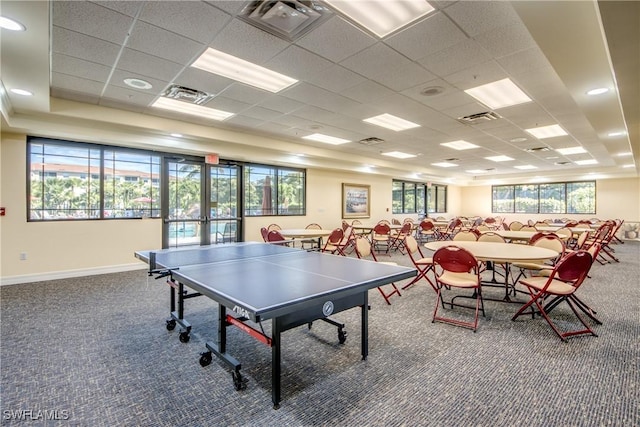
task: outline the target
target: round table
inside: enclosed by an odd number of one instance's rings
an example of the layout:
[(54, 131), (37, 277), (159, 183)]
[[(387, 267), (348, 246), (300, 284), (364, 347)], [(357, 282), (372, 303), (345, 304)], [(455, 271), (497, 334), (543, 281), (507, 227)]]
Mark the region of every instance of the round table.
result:
[(531, 231), (524, 231), (502, 230), (488, 230), (486, 231), (481, 231), (482, 234), (489, 233), (494, 233), (499, 235), (508, 240), (524, 241), (528, 242), (537, 232)]
[(302, 229), (286, 229), (278, 230), (283, 237), (294, 239), (317, 239), (318, 248), (322, 248), (322, 238), (330, 235), (333, 230), (325, 229), (308, 229), (304, 228)]

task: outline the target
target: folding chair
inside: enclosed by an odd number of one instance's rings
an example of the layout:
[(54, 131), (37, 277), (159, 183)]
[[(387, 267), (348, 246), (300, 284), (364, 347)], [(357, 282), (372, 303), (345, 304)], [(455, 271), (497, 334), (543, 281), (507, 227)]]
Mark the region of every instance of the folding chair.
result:
[(323, 248), (322, 247), (322, 252), (328, 252), (333, 254), (337, 253), (344, 256), (340, 245), (344, 237), (344, 233), (342, 228), (335, 228), (328, 237)]
[(267, 235), (267, 241), (272, 244), (284, 245), (285, 246), (290, 246), (293, 241), (294, 240), (288, 239), (287, 239), (277, 230), (270, 230)]
[[(371, 242), (364, 236), (356, 236), (355, 239), (355, 251), (358, 258), (363, 259), (367, 259), (369, 256), (374, 262), (379, 262), (376, 257), (374, 251), (373, 253)], [(391, 304), (389, 300), (390, 297), (396, 294), (401, 297), (400, 291), (394, 283), (389, 283), (393, 289), (390, 293), (385, 293), (381, 286), (377, 288), (380, 293), (388, 305)], [(393, 265), (398, 265), (394, 262), (381, 262), (382, 264)]]
[(395, 249), (400, 251), (400, 253), (404, 254), (403, 250), (405, 237), (411, 235), (413, 226), (412, 222), (405, 222), (397, 234), (390, 236), (390, 245), (389, 250)]
[(383, 244), (386, 246), (386, 252), (390, 251), (389, 250), (390, 235), (391, 229), (387, 223), (381, 222), (374, 226), (372, 233), (372, 242), (374, 249), (380, 251), (379, 246)]
[[(575, 293), (586, 278), (593, 262), (591, 254), (583, 249), (569, 254), (556, 265), (549, 277), (533, 277), (519, 281), (528, 289), (531, 299), (519, 309), (512, 318), (513, 322), (530, 308), (532, 317), (536, 317), (533, 307), (534, 303), (539, 312), (562, 341), (566, 341), (568, 337), (587, 334), (598, 336), (577, 311)], [(555, 302), (551, 309), (557, 306), (560, 302), (565, 301), (584, 328), (565, 332), (561, 332), (551, 319), (548, 313), (548, 309), (543, 305), (546, 298), (557, 298), (561, 301)]]
[(413, 285), (423, 278), (427, 280), (433, 289), (437, 291), (437, 287), (431, 279), (427, 275), (428, 271), (433, 271), (433, 259), (424, 256), (420, 248), (416, 239), (412, 236), (406, 236), (405, 238), (404, 245), (410, 258), (412, 263), (419, 272), (413, 280), (402, 288), (403, 290)]
[[(437, 297), (432, 322), (438, 321), (469, 328), (476, 332), (480, 310), (485, 317), (484, 305), (482, 297), (479, 267), (477, 259), (467, 250), (454, 245), (450, 245), (438, 249), (434, 254), (433, 259), (436, 271)], [(454, 303), (455, 296), (449, 302), (445, 302), (443, 296), (443, 289), (449, 290), (452, 288), (473, 289), (476, 303), (474, 307)], [(438, 315), (438, 311), (440, 304), (444, 310), (446, 304), (452, 308), (459, 307), (475, 309), (475, 314), (473, 322), (470, 322)], [(438, 274), (437, 269), (442, 271)]]

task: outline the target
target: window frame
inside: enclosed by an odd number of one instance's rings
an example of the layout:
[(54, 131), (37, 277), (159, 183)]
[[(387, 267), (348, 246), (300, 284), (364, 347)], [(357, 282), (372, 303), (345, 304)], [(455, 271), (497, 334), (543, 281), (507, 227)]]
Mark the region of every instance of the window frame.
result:
[[(448, 189), (446, 185), (428, 183), (412, 181), (407, 181), (394, 179), (392, 182), (392, 214), (415, 214), (426, 215), (434, 213), (447, 213), (447, 193)], [(414, 187), (408, 191), (413, 194), (413, 210), (407, 210), (407, 186)], [(394, 207), (394, 197), (397, 191), (401, 196), (399, 211)], [(431, 212), (429, 208), (432, 192), (435, 197), (434, 203), (435, 209)], [(424, 209), (422, 211), (418, 209), (420, 206)], [(399, 184), (401, 188), (395, 188)]]
[[(244, 201), (243, 212), (244, 217), (286, 216), (306, 216), (306, 210), (307, 204), (306, 200), (307, 192), (307, 170), (303, 168), (287, 167), (273, 165), (254, 163), (243, 163), (243, 181), (242, 196)], [(272, 211), (268, 213), (250, 213), (256, 210), (255, 206), (250, 204), (251, 194), (246, 193), (249, 191), (251, 183), (251, 168), (265, 169), (270, 170), (270, 174), (265, 176), (271, 176), (272, 200)], [(301, 206), (296, 214), (289, 212), (289, 208), (284, 206), (285, 202), (282, 198), (284, 176), (283, 172), (293, 172), (301, 174), (302, 185), (301, 188), (302, 193), (301, 200)]]
[[(558, 214), (595, 215), (597, 208), (597, 181), (593, 180), (584, 180), (580, 181), (552, 182), (551, 183), (529, 184), (492, 185), (491, 189), (492, 201), (492, 213), (499, 214), (509, 213), (512, 214)], [(593, 186), (593, 200), (591, 204), (593, 209), (588, 211), (582, 212), (570, 209), (570, 206), (575, 206), (569, 202), (574, 199), (574, 193), (569, 191), (569, 187), (575, 186), (580, 187), (580, 184), (589, 184)], [(542, 203), (541, 194), (547, 194), (539, 187), (544, 186), (557, 186), (560, 185), (563, 187), (559, 189), (562, 194), (562, 200), (553, 198), (564, 206), (561, 212), (549, 211), (540, 207), (547, 207), (548, 204)], [(518, 187), (530, 187), (534, 186), (537, 196), (535, 203), (537, 207), (535, 212), (529, 212), (518, 210), (517, 195), (517, 191)], [(503, 198), (497, 199), (495, 194), (508, 190), (511, 192), (511, 198)], [(498, 206), (503, 205), (505, 201), (510, 203), (510, 209), (499, 209)]]

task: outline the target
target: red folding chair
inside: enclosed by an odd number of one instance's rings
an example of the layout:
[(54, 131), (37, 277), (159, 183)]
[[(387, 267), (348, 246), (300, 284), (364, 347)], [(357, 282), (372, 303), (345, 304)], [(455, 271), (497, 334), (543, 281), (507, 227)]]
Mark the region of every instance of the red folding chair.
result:
[[(372, 249), (372, 245), (368, 238), (364, 236), (358, 236), (354, 239), (355, 241), (354, 246), (357, 257), (361, 259), (367, 259), (370, 257), (374, 262), (379, 262), (375, 255), (374, 251)], [(400, 291), (394, 283), (389, 283), (393, 290), (387, 294), (381, 286), (377, 288), (386, 302), (387, 304), (391, 304), (389, 300), (390, 297), (396, 294), (401, 297)], [(398, 264), (394, 262), (381, 262), (383, 264), (394, 265)]]
[(343, 240), (344, 236), (344, 232), (342, 228), (335, 228), (331, 233), (327, 239), (323, 248), (322, 247), (322, 252), (328, 252), (333, 254), (337, 253), (341, 255), (344, 255), (341, 244)]
[(416, 239), (412, 236), (406, 236), (405, 238), (404, 245), (412, 263), (418, 271), (418, 273), (414, 279), (402, 288), (403, 290), (413, 285), (423, 278), (427, 280), (433, 289), (437, 291), (437, 287), (431, 279), (426, 275), (429, 271), (433, 272), (433, 259), (424, 256)]
[[(436, 270), (441, 269), (439, 275), (436, 271), (437, 298), (434, 310), (432, 322), (438, 321), (469, 328), (476, 332), (478, 323), (479, 311), (485, 316), (484, 306), (482, 296), (479, 264), (475, 256), (465, 249), (454, 245), (449, 245), (439, 249), (434, 253), (433, 260)], [(443, 290), (447, 292), (453, 288), (472, 289), (476, 300), (475, 307), (454, 303), (456, 296), (446, 303), (443, 297)], [(455, 318), (439, 316), (438, 311), (440, 304), (444, 310), (446, 305), (452, 307), (459, 307), (475, 309), (475, 314), (473, 322), (466, 321)]]
[(272, 244), (276, 244), (286, 246), (290, 246), (291, 242), (292, 244), (292, 239), (287, 239), (277, 230), (272, 230), (268, 232), (267, 237), (267, 242), (271, 243)]
[[(530, 308), (532, 317), (535, 317), (535, 311), (532, 306), (535, 305), (540, 313), (562, 341), (566, 341), (567, 337), (586, 334), (598, 336), (585, 321), (577, 310), (577, 302), (574, 294), (586, 278), (593, 262), (592, 255), (588, 251), (581, 250), (570, 253), (560, 260), (548, 277), (540, 276), (524, 279), (519, 282), (527, 288), (531, 297), (530, 301), (523, 305), (512, 318), (513, 322)], [(565, 332), (561, 332), (548, 315), (548, 311), (554, 308), (563, 300), (567, 303), (584, 328)], [(546, 298), (550, 298), (552, 306), (544, 307)]]

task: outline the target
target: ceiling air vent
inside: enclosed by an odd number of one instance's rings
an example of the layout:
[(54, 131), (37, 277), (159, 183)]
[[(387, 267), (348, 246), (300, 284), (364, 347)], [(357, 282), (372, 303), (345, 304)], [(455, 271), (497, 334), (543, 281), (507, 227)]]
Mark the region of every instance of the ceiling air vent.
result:
[(302, 0), (284, 0), (280, 1), (270, 0), (258, 0), (250, 2), (240, 13), (239, 18), (252, 25), (288, 41), (293, 41), (324, 21), (332, 15), (330, 9), (318, 1)]
[(564, 165), (571, 164), (571, 162), (567, 161), (560, 161), (558, 162), (553, 163), (556, 165)]
[(487, 112), (478, 113), (458, 118), (458, 121), (465, 124), (478, 124), (503, 118), (494, 112), (491, 111)]
[(379, 144), (385, 142), (384, 140), (379, 138), (374, 137), (371, 137), (363, 139), (357, 142), (361, 143), (359, 144), (367, 145), (367, 146)]
[(544, 147), (544, 146), (542, 147), (536, 147), (525, 149), (525, 151), (533, 153), (538, 152), (543, 152), (552, 150), (548, 147)]
[(172, 85), (167, 89), (163, 95), (165, 97), (179, 100), (199, 105), (205, 104), (215, 96), (205, 92), (192, 89), (177, 85)]

